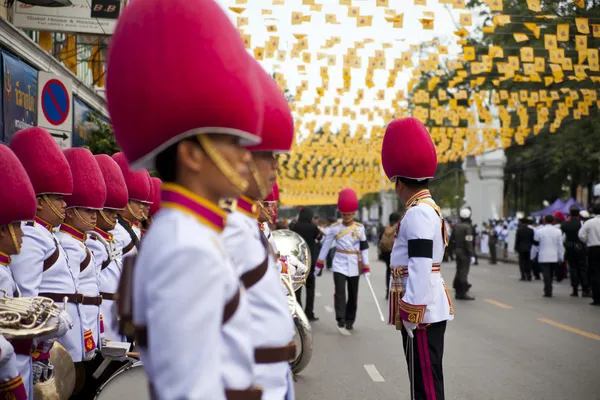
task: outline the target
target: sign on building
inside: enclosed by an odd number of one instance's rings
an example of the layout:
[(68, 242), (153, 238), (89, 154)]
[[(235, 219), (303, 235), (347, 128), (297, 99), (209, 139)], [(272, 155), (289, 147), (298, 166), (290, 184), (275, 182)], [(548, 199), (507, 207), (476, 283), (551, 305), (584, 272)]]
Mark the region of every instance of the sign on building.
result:
[(72, 5), (64, 7), (48, 7), (34, 6), (16, 1), (13, 10), (13, 24), (20, 28), (57, 32), (69, 32), (108, 35), (113, 34), (119, 16), (126, 0), (71, 0)]
[(5, 52), (1, 52), (3, 69), (2, 92), (3, 101), (2, 108), (4, 129), (0, 134), (3, 134), (3, 139), (5, 143), (9, 143), (13, 135), (18, 131), (36, 125), (37, 98), (38, 92), (38, 71)]
[(72, 83), (70, 78), (44, 72), (39, 72), (38, 95), (38, 114), (37, 125), (48, 130), (63, 150), (71, 147), (71, 133), (73, 125), (72, 94)]

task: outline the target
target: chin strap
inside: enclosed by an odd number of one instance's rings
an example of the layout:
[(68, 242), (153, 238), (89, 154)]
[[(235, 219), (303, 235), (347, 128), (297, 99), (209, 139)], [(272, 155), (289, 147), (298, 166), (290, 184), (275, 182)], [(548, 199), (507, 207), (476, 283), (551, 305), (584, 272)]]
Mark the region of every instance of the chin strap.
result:
[(126, 207), (127, 209), (136, 220), (142, 220), (146, 218), (144, 212), (140, 210), (140, 214), (136, 214), (131, 207), (129, 203), (128, 202)]
[(241, 193), (245, 193), (249, 186), (249, 182), (241, 177), (234, 169), (231, 165), (216, 148), (206, 134), (196, 136), (198, 141), (211, 161), (214, 163), (217, 168), (236, 189)]
[(46, 194), (42, 195), (42, 197), (44, 201), (49, 207), (54, 214), (61, 220), (65, 219), (65, 215), (59, 212), (59, 211), (52, 203)]
[(99, 210), (99, 213), (101, 217), (104, 221), (106, 223), (109, 225), (111, 229), (114, 229), (117, 223), (116, 221), (114, 222), (109, 219), (106, 215), (103, 210)]
[(262, 201), (257, 201), (257, 203), (260, 209), (260, 215), (265, 218), (268, 222), (272, 224), (273, 223), (272, 218), (267, 209), (264, 205), (264, 202)]
[(79, 220), (80, 222), (90, 229), (94, 229), (96, 225), (85, 220), (81, 215), (78, 210), (78, 208), (74, 207), (73, 210), (75, 215)]
[(17, 239), (16, 234), (13, 227), (12, 223), (9, 223), (8, 225), (8, 229), (10, 233), (11, 237), (12, 240), (15, 247), (16, 253), (19, 254), (21, 249), (21, 247)]
[(249, 166), (252, 176), (257, 185), (261, 200), (265, 198), (270, 194), (270, 190), (265, 183), (263, 177), (262, 177), (254, 160), (250, 160)]

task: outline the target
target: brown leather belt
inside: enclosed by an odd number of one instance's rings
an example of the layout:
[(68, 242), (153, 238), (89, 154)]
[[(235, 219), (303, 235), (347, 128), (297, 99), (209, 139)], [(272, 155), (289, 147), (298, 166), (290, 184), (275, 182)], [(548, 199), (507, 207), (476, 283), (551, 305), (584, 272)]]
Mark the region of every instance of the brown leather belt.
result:
[(112, 260), (110, 258), (106, 258), (108, 259), (104, 261), (101, 265), (101, 270), (103, 270), (109, 266), (111, 264)]
[(80, 272), (82, 272), (87, 268), (91, 261), (91, 254), (89, 250), (86, 250), (86, 257), (82, 262), (80, 265)]
[(280, 347), (260, 348), (256, 348), (254, 352), (255, 356), (255, 362), (258, 364), (269, 364), (276, 363), (293, 360), (296, 354), (296, 345), (294, 340), (285, 346)]
[(111, 300), (113, 301), (117, 299), (117, 294), (115, 293), (100, 292), (100, 296), (105, 300)]
[(69, 303), (79, 304), (83, 303), (84, 295), (80, 293), (67, 294), (59, 293), (39, 293), (39, 296), (49, 298), (54, 301), (58, 303), (62, 302), (66, 296)]
[(360, 254), (360, 251), (358, 250), (350, 250), (336, 249), (337, 254), (338, 253), (345, 254)]
[(60, 252), (58, 246), (55, 249), (55, 251), (48, 259), (44, 260), (43, 267), (43, 272), (47, 271), (50, 268), (56, 263), (60, 255)]
[(124, 248), (123, 247), (122, 255), (124, 255), (128, 253), (130, 251), (135, 247), (135, 244), (133, 240)]
[(253, 269), (245, 273), (241, 277), (241, 281), (243, 282), (245, 289), (249, 289), (253, 286), (260, 281), (265, 274), (268, 268), (268, 255), (263, 262), (259, 265)]
[(82, 303), (84, 305), (93, 305), (97, 306), (101, 305), (103, 298), (102, 296), (98, 296), (92, 297), (84, 296)]
[(263, 391), (262, 388), (255, 387), (251, 387), (251, 388), (239, 390), (229, 389), (225, 389), (226, 400), (261, 400)]

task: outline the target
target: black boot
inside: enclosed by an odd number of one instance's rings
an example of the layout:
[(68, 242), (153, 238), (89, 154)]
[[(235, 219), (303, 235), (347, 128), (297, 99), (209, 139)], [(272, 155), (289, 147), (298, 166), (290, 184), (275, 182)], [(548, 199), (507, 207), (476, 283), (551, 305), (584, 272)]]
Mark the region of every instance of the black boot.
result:
[(588, 288), (582, 288), (582, 297), (591, 297), (591, 294)]
[(578, 297), (578, 289), (577, 287), (573, 287), (573, 290), (570, 296), (573, 297)]
[(349, 330), (353, 330), (353, 325), (354, 321), (347, 321), (346, 324), (346, 329)]
[(340, 328), (344, 328), (345, 326), (345, 321), (341, 319), (338, 319), (337, 322), (337, 326)]
[(465, 294), (457, 294), (455, 297), (455, 299), (460, 300), (475, 300), (475, 298), (467, 293), (463, 293)]

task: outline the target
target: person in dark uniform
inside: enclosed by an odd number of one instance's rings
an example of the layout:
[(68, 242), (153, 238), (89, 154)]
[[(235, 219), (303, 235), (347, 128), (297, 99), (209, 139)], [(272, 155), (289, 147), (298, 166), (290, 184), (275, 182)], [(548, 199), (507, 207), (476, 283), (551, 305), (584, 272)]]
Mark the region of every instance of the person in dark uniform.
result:
[(578, 234), (582, 226), (582, 223), (579, 218), (580, 209), (576, 206), (571, 206), (569, 210), (570, 218), (561, 224), (561, 230), (564, 236), (565, 250), (565, 255), (570, 271), (571, 285), (573, 289), (571, 296), (578, 297), (579, 286), (581, 286), (582, 292), (582, 297), (590, 297), (589, 288), (586, 249), (584, 243), (579, 239)]
[(471, 210), (467, 208), (460, 209), (460, 220), (456, 225), (452, 234), (455, 240), (456, 270), (456, 274), (454, 280), (454, 288), (456, 292), (455, 298), (459, 300), (474, 300), (475, 298), (469, 295), (468, 292), (471, 286), (468, 282), (468, 276), (470, 264), (474, 262), (474, 249), (473, 242), (474, 234), (473, 227), (470, 220), (471, 216)]
[[(317, 242), (321, 239), (322, 235), (321, 231), (313, 221), (313, 211), (309, 208), (305, 207), (299, 212), (298, 220), (291, 229), (293, 231), (299, 234), (306, 242), (309, 248), (311, 259), (311, 263), (310, 267), (311, 271), (307, 278), (306, 285), (306, 304), (304, 310), (309, 321), (317, 321), (319, 318), (314, 315), (315, 280), (314, 270), (318, 254), (316, 247)], [(302, 287), (296, 291), (296, 296), (299, 304), (302, 305), (301, 296), (302, 298)]]
[(521, 274), (521, 281), (532, 281), (531, 258), (531, 249), (533, 245), (534, 235), (534, 230), (528, 226), (529, 222), (526, 218), (520, 220), (519, 228), (516, 233), (515, 250), (519, 257), (519, 266)]
[(497, 249), (498, 235), (495, 229), (493, 224), (490, 225), (489, 234), (489, 240), (490, 260), (490, 264), (497, 264)]
[[(327, 268), (331, 270), (333, 265), (333, 260), (335, 253), (336, 249), (334, 245), (329, 251), (326, 257), (326, 262)], [(337, 222), (335, 218), (330, 216), (328, 220), (329, 224), (329, 228), (330, 227)]]

